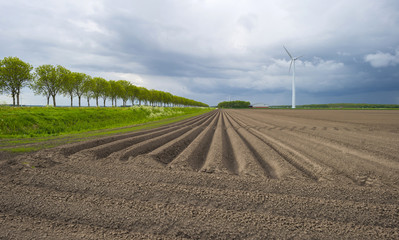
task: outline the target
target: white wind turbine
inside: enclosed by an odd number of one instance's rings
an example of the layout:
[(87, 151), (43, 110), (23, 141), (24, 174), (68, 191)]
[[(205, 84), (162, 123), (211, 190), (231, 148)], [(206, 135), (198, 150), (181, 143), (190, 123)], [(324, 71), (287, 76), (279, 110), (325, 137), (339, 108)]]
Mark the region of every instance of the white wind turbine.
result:
[(293, 58), (291, 54), (289, 52), (285, 47), (286, 46), (283, 46), (285, 50), (291, 59), (290, 67), (289, 68), (289, 72), (290, 72), (292, 64), (293, 64), (293, 71), (292, 88), (292, 108), (294, 108), (296, 107), (295, 102), (295, 61), (301, 57), (303, 56), (301, 56)]

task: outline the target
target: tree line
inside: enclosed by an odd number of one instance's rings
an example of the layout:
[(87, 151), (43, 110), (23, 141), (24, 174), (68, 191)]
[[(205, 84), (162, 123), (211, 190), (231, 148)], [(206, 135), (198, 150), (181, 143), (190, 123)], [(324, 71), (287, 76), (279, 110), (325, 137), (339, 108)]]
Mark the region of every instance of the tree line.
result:
[(52, 98), (53, 106), (56, 107), (56, 96), (61, 94), (70, 97), (72, 108), (74, 96), (78, 98), (79, 107), (80, 107), (82, 98), (86, 98), (88, 106), (90, 106), (90, 99), (95, 99), (97, 108), (99, 105), (99, 100), (103, 99), (103, 106), (106, 106), (106, 99), (111, 100), (113, 106), (117, 106), (117, 99), (122, 100), (122, 105), (126, 107), (129, 100), (133, 106), (136, 103), (140, 105), (161, 106), (191, 106), (208, 107), (208, 105), (197, 101), (173, 95), (171, 93), (152, 89), (149, 90), (143, 87), (136, 86), (125, 80), (109, 80), (99, 77), (92, 77), (84, 73), (73, 72), (60, 65), (55, 66), (47, 64), (39, 66), (34, 69), (32, 65), (23, 61), (16, 57), (5, 57), (0, 63), (0, 93), (10, 94), (13, 99), (13, 106), (19, 106), (21, 90), (24, 87), (29, 87), (35, 94), (46, 96), (48, 106), (50, 103), (50, 98)]
[(235, 101), (227, 101), (221, 102), (218, 104), (218, 108), (249, 108), (250, 104), (250, 102), (246, 101), (237, 100)]

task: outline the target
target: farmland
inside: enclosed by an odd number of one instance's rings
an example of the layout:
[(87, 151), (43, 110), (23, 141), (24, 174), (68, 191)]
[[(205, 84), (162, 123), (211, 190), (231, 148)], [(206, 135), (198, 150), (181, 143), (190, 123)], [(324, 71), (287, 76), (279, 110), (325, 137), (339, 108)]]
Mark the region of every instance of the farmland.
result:
[(1, 161), (0, 204), (0, 237), (26, 239), (30, 238), (85, 239), (131, 239), (220, 238), (224, 239), (303, 238), (391, 239), (399, 237), (399, 112), (382, 110), (255, 110), (245, 109), (237, 110), (217, 110), (157, 128), (119, 134), (61, 146)]

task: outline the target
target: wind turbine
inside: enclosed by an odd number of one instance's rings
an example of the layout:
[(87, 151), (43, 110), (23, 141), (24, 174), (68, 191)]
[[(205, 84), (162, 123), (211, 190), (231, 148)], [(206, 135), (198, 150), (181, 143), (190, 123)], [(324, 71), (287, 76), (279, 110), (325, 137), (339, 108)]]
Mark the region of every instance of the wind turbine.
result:
[(293, 70), (292, 87), (292, 108), (294, 108), (296, 107), (295, 102), (295, 61), (301, 57), (303, 56), (301, 56), (293, 58), (291, 54), (289, 52), (285, 47), (286, 46), (283, 46), (285, 50), (291, 59), (290, 67), (289, 68), (289, 72), (290, 72), (292, 64), (293, 64)]

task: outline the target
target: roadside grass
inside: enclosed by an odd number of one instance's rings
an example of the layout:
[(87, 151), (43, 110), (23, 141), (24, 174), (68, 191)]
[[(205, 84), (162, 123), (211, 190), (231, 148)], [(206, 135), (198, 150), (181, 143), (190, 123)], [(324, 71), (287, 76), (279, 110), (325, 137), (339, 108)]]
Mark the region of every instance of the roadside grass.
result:
[(17, 153), (30, 152), (53, 147), (68, 143), (77, 142), (108, 135), (153, 128), (179, 121), (214, 110), (211, 108), (173, 108), (151, 107), (140, 106), (142, 107), (116, 108), (54, 108), (32, 107), (19, 108), (5, 107), (0, 107), (0, 151), (5, 151)]

